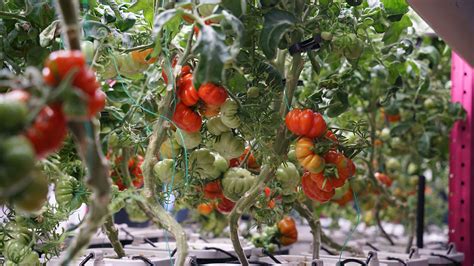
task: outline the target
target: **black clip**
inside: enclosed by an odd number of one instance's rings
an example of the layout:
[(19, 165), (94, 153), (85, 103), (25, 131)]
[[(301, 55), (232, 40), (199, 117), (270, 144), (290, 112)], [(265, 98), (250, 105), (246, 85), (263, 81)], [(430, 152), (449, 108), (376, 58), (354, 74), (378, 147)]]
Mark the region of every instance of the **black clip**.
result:
[(79, 264), (80, 266), (84, 266), (90, 259), (94, 258), (94, 253), (89, 253)]
[(132, 260), (141, 260), (147, 265), (152, 266), (155, 264), (152, 262), (147, 258), (143, 256), (139, 255), (138, 256), (134, 256), (133, 255)]
[(319, 34), (318, 34), (309, 39), (302, 42), (298, 43), (292, 45), (288, 48), (290, 55), (295, 55), (293, 54), (305, 52), (311, 50), (315, 50), (320, 48), (320, 44), (322, 41), (321, 35)]

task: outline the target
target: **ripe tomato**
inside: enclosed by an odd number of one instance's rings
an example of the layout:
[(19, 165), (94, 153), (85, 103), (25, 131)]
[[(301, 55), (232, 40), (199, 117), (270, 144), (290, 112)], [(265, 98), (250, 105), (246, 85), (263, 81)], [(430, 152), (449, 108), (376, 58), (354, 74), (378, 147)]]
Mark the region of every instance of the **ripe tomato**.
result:
[(313, 180), (318, 184), (319, 188), (328, 191), (331, 187), (337, 188), (343, 186), (346, 180), (351, 177), (355, 174), (355, 166), (350, 159), (347, 158), (342, 154), (335, 151), (328, 151), (324, 156), (326, 167), (331, 166), (338, 171), (332, 171), (332, 173), (320, 173), (316, 175), (312, 175)]
[(214, 181), (207, 183), (204, 187), (204, 197), (208, 199), (218, 199), (222, 197), (223, 197), (223, 193), (220, 180), (214, 180)]
[(353, 192), (351, 188), (349, 188), (343, 195), (343, 196), (337, 199), (334, 199), (332, 200), (340, 206), (344, 206), (348, 203), (353, 200)]
[(206, 83), (202, 85), (201, 85), (198, 91), (199, 96), (205, 103), (209, 105), (220, 106), (225, 102), (228, 96), (228, 95), (225, 89), (221, 86), (219, 86), (213, 83)]
[(199, 97), (198, 92), (194, 87), (193, 82), (193, 78), (192, 74), (187, 74), (181, 77), (180, 77), (177, 83), (178, 88), (177, 91), (178, 97), (181, 101), (183, 103), (187, 106), (192, 106), (196, 104), (199, 100)]
[(50, 153), (60, 148), (67, 133), (66, 120), (60, 105), (45, 106), (39, 113), (32, 125), (26, 132), (26, 136), (32, 144), (35, 150), (37, 158), (43, 158)]
[(202, 119), (199, 114), (195, 112), (187, 106), (184, 104), (180, 102), (176, 107), (175, 112), (172, 119), (175, 124), (181, 129), (188, 132), (197, 132), (200, 130), (202, 123)]
[(100, 85), (97, 80), (96, 77), (95, 72), (87, 66), (83, 66), (76, 75), (72, 83), (75, 87), (79, 89), (85, 93), (89, 96), (94, 96), (95, 92), (99, 89), (100, 89)]
[(374, 174), (376, 179), (380, 182), (387, 187), (391, 187), (393, 182), (393, 180), (387, 175), (383, 173), (377, 172)]
[[(192, 69), (190, 65), (185, 65), (181, 67), (180, 77), (182, 77), (186, 75), (191, 73), (192, 71)], [(165, 84), (168, 84), (168, 77), (165, 70), (163, 66), (162, 67), (162, 75), (163, 79), (165, 82)], [(177, 62), (177, 57), (175, 57), (172, 59), (171, 66), (172, 64), (172, 69), (176, 66)], [(178, 81), (179, 83), (179, 78)]]
[(134, 61), (140, 64), (151, 64), (156, 62), (157, 61), (157, 57), (153, 57), (149, 58), (150, 54), (153, 52), (153, 48), (149, 48), (144, 50), (139, 50), (133, 51), (131, 52), (131, 56)]
[(281, 245), (285, 246), (290, 245), (296, 242), (298, 238), (298, 234), (296, 226), (294, 219), (288, 216), (278, 222), (277, 226), (280, 234), (279, 241)]
[[(252, 152), (248, 157), (245, 165), (246, 165), (248, 169), (254, 170), (258, 170), (261, 168), (260, 167), (255, 158)], [(240, 164), (245, 158), (250, 150), (250, 147), (247, 146), (244, 152), (240, 157), (231, 159), (230, 162), (230, 166), (233, 167), (238, 167)]]
[(139, 155), (135, 158), (133, 158), (129, 159), (128, 166), (131, 174), (133, 178), (132, 181), (132, 185), (137, 188), (141, 188), (142, 187), (144, 183), (144, 179), (141, 166), (142, 166), (144, 159), (142, 156)]
[(51, 53), (45, 63), (45, 68), (50, 70), (45, 70), (46, 74), (45, 77), (45, 81), (48, 85), (52, 86), (56, 86), (72, 69), (80, 70), (86, 64), (86, 60), (81, 51), (75, 50), (59, 50)]
[(105, 106), (106, 97), (105, 93), (101, 90), (96, 90), (93, 96), (89, 98), (88, 107), (88, 118), (90, 118), (94, 116), (99, 112), (103, 110)]
[(223, 196), (222, 197), (218, 199), (218, 203), (216, 206), (217, 210), (222, 213), (227, 213), (231, 212), (235, 205), (235, 203)]
[(205, 104), (201, 105), (199, 109), (199, 113), (203, 116), (207, 118), (210, 118), (214, 117), (218, 115), (220, 111), (220, 107), (211, 105), (210, 105)]
[(303, 109), (305, 110), (298, 109), (294, 109), (288, 113), (285, 119), (286, 126), (294, 134), (299, 136), (303, 136), (311, 138), (320, 137), (324, 135), (327, 129), (327, 125), (322, 116), (322, 115), (309, 109)]
[(306, 196), (312, 199), (323, 203), (329, 201), (335, 194), (335, 190), (333, 189), (332, 191), (328, 192), (322, 190), (318, 188), (318, 186), (313, 180), (311, 177), (311, 173), (307, 172), (303, 174), (302, 181), (302, 189)]
[(313, 141), (309, 138), (303, 137), (298, 140), (296, 144), (295, 150), (297, 159), (301, 166), (312, 173), (318, 173), (324, 170), (325, 161), (318, 155), (314, 153), (313, 148), (314, 150), (314, 145)]
[(330, 130), (329, 130), (325, 133), (325, 137), (330, 140), (336, 143), (338, 143), (338, 140), (335, 134)]
[(202, 203), (197, 206), (198, 213), (202, 215), (208, 215), (213, 211), (214, 207), (215, 206), (211, 203)]

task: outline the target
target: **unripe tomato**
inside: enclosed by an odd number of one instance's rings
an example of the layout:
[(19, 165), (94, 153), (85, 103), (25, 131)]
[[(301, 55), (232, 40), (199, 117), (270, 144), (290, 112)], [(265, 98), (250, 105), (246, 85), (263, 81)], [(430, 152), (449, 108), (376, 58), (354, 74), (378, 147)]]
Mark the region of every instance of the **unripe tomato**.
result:
[(174, 138), (178, 144), (182, 147), (186, 149), (191, 149), (195, 148), (200, 145), (200, 144), (202, 140), (200, 132), (190, 133), (188, 133), (184, 131), (178, 132), (180, 131), (177, 131), (173, 133), (174, 137)]
[[(9, 132), (14, 133), (22, 129), (26, 121), (28, 110), (24, 97), (25, 97), (24, 93), (17, 91), (13, 91), (5, 94), (0, 94), (0, 132), (2, 133)], [(28, 95), (26, 93), (26, 98)]]
[(0, 187), (7, 188), (12, 185), (22, 181), (30, 175), (35, 163), (35, 154), (33, 148), (28, 139), (21, 135), (17, 135), (9, 137), (2, 137), (2, 141), (0, 143), (0, 160), (2, 164), (0, 171)]
[(178, 103), (176, 107), (175, 112), (172, 119), (175, 124), (181, 129), (188, 132), (197, 132), (200, 130), (202, 123), (202, 119), (199, 115), (199, 114), (195, 112), (184, 104), (182, 103)]
[(81, 186), (79, 181), (73, 177), (65, 175), (66, 176), (60, 176), (58, 180), (55, 185), (55, 197), (56, 201), (60, 207), (64, 207), (70, 210), (74, 210), (78, 209), (85, 200)]
[(225, 102), (221, 107), (221, 119), (224, 124), (225, 125), (230, 128), (235, 128), (239, 127), (241, 121), (237, 114), (238, 112), (238, 104), (233, 100), (229, 98), (225, 101)]
[(83, 53), (85, 57), (87, 62), (90, 63), (93, 61), (94, 55), (94, 43), (90, 41), (86, 40), (81, 42), (81, 50)]
[(49, 153), (53, 152), (61, 147), (62, 143), (66, 136), (67, 132), (66, 121), (60, 105), (54, 105), (52, 106), (45, 106), (39, 113), (31, 127), (26, 132), (26, 136), (30, 141), (32, 143), (38, 158), (45, 158)]
[(198, 91), (199, 96), (206, 104), (216, 106), (221, 106), (226, 100), (228, 96), (227, 92), (226, 92), (225, 88), (222, 87), (212, 83), (206, 83), (202, 85), (201, 85)]
[(311, 111), (313, 110), (307, 109), (303, 110), (299, 109), (294, 109), (288, 113), (285, 119), (286, 126), (294, 134), (299, 136), (303, 136), (311, 138), (320, 137), (326, 133), (327, 127), (326, 123), (323, 118), (321, 114)]
[(241, 168), (234, 167), (229, 169), (225, 174), (222, 180), (222, 187), (225, 198), (226, 197), (234, 202), (241, 198), (247, 191), (251, 189), (256, 180), (256, 176), (252, 175), (248, 170)]
[(127, 204), (125, 206), (125, 210), (128, 215), (130, 221), (140, 223), (148, 221), (149, 219), (148, 217), (135, 202), (127, 202)]
[(297, 159), (301, 166), (312, 173), (319, 173), (324, 170), (325, 163), (323, 158), (318, 155), (314, 153), (313, 148), (314, 150), (314, 145), (313, 141), (309, 138), (303, 137), (297, 141), (295, 150)]
[(229, 160), (233, 158), (239, 157), (244, 151), (245, 147), (243, 139), (237, 136), (234, 136), (233, 133), (229, 132), (225, 132), (220, 135), (220, 136), (216, 138), (215, 142), (213, 144), (213, 149), (216, 151), (225, 158)]
[(198, 213), (202, 215), (208, 215), (213, 211), (214, 207), (215, 206), (211, 203), (202, 203), (197, 206)]
[(231, 129), (222, 123), (221, 117), (212, 117), (212, 118), (208, 120), (206, 125), (209, 132), (210, 133), (216, 136), (218, 136), (226, 132), (230, 132), (232, 130)]
[(283, 193), (286, 194), (293, 193), (295, 189), (300, 182), (300, 175), (297, 168), (296, 167), (293, 163), (289, 162), (283, 162), (278, 168), (275, 174), (276, 179), (281, 183), (281, 186), (283, 190)]
[(17, 196), (13, 200), (15, 207), (19, 210), (30, 213), (39, 211), (43, 206), (47, 199), (48, 189), (48, 182), (47, 178), (43, 174), (39, 172), (34, 172), (34, 177), (24, 190)]
[(210, 118), (214, 117), (218, 115), (220, 111), (220, 107), (211, 105), (210, 105), (205, 104), (201, 105), (199, 109), (199, 113), (203, 116), (207, 118)]
[(177, 85), (178, 86), (177, 91), (178, 98), (182, 101), (181, 102), (187, 106), (192, 106), (196, 104), (199, 100), (199, 97), (198, 92), (194, 87), (193, 82), (193, 78), (192, 74), (187, 74), (184, 76), (179, 78)]
[(140, 64), (152, 64), (156, 62), (157, 61), (157, 57), (150, 57), (151, 53), (153, 52), (153, 48), (149, 48), (144, 50), (139, 50), (133, 51), (131, 52), (131, 56), (134, 61)]
[(260, 95), (259, 94), (260, 89), (257, 87), (250, 87), (247, 91), (247, 97), (250, 98), (256, 98)]
[(214, 165), (216, 158), (211, 152), (211, 151), (205, 148), (201, 148), (193, 151), (190, 155), (189, 160), (189, 169), (192, 176), (196, 177), (203, 180), (212, 180), (218, 178), (222, 173), (216, 169), (216, 165)]

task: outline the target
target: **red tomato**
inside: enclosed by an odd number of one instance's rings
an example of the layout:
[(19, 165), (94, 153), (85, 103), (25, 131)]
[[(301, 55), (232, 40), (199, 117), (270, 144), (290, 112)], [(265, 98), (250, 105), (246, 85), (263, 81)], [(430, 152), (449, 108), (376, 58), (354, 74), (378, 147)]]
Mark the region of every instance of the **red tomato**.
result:
[(271, 189), (269, 187), (265, 187), (264, 190), (265, 195), (267, 198), (270, 197), (271, 193)]
[(223, 193), (221, 185), (220, 180), (216, 180), (206, 184), (204, 187), (204, 197), (208, 199), (218, 199), (222, 197), (223, 197)]
[(241, 158), (234, 158), (235, 159), (231, 159), (229, 162), (230, 167), (238, 167), (240, 165), (240, 161), (239, 159)]
[(198, 91), (199, 96), (205, 103), (209, 105), (220, 106), (225, 102), (228, 96), (227, 92), (226, 92), (225, 88), (222, 87), (212, 83), (206, 83), (202, 85), (201, 85)]
[(201, 105), (199, 109), (199, 113), (203, 116), (207, 118), (210, 118), (218, 115), (220, 111), (220, 106), (216, 106), (204, 104), (202, 105)]
[(45, 81), (48, 85), (52, 86), (56, 86), (72, 69), (77, 69), (78, 72), (86, 64), (86, 60), (81, 51), (75, 50), (59, 50), (51, 53), (45, 63), (45, 67), (49, 69), (49, 73), (46, 69)]
[(176, 107), (175, 112), (172, 119), (175, 124), (181, 129), (188, 132), (197, 132), (200, 130), (202, 123), (202, 119), (199, 114), (195, 112), (187, 106), (184, 104), (180, 102)]
[(222, 213), (227, 213), (231, 212), (235, 205), (235, 203), (223, 196), (219, 200), (218, 198), (218, 203), (216, 206), (217, 210)]
[(303, 175), (302, 180), (302, 189), (306, 196), (312, 199), (323, 203), (329, 201), (335, 194), (335, 190), (333, 189), (332, 191), (328, 192), (322, 190), (318, 188), (318, 185), (313, 181), (311, 177), (311, 173), (307, 172)]
[(378, 172), (375, 173), (375, 178), (380, 182), (387, 187), (391, 187), (393, 181), (388, 175)]
[(18, 101), (26, 103), (28, 100), (30, 96), (29, 93), (24, 90), (19, 89), (15, 89), (8, 92), (9, 93), (1, 94), (0, 98), (1, 97), (6, 100)]
[(54, 105), (52, 106), (47, 106), (42, 109), (31, 126), (26, 132), (26, 136), (31, 142), (38, 158), (44, 158), (50, 153), (55, 151), (61, 147), (62, 143), (66, 136), (67, 130), (66, 120), (60, 105)]
[(79, 72), (76, 75), (72, 83), (75, 87), (81, 90), (89, 96), (94, 96), (95, 92), (99, 89), (100, 89), (100, 85), (98, 82), (94, 71), (86, 66), (81, 68)]
[(177, 83), (178, 85), (178, 89), (177, 91), (178, 97), (181, 101), (183, 103), (187, 106), (192, 106), (196, 104), (199, 100), (199, 97), (198, 92), (194, 87), (193, 82), (193, 78), (192, 74), (187, 74), (183, 76), (182, 76)]
[(286, 125), (289, 130), (296, 135), (303, 136), (311, 138), (320, 137), (324, 135), (327, 129), (327, 125), (322, 116), (322, 115), (309, 109), (303, 109), (305, 110), (298, 109), (294, 109), (288, 113), (285, 119)]
[(295, 221), (292, 217), (286, 216), (286, 217), (279, 221), (277, 225), (278, 230), (280, 234), (279, 241), (283, 246), (286, 246), (292, 244), (296, 242), (298, 237), (298, 234)]
[(338, 140), (335, 134), (330, 130), (328, 130), (325, 135), (325, 137), (329, 139), (330, 140), (331, 140), (336, 143), (338, 143)]
[(106, 96), (106, 94), (101, 90), (96, 90), (93, 96), (89, 98), (88, 107), (88, 118), (90, 118), (94, 116), (99, 112), (103, 110), (105, 106)]
[[(168, 83), (168, 77), (165, 70), (163, 66), (162, 67), (162, 74), (163, 80), (164, 80), (167, 85)], [(172, 70), (174, 68), (177, 63), (177, 57), (174, 57), (171, 61)]]

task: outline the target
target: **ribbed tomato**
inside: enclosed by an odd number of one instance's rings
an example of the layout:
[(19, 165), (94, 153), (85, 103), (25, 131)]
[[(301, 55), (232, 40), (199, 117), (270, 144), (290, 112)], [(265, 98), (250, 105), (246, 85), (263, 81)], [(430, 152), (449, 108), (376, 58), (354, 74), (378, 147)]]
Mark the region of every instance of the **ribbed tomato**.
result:
[(31, 126), (26, 132), (26, 136), (31, 142), (38, 158), (44, 158), (50, 153), (55, 151), (60, 148), (67, 133), (66, 119), (62, 111), (62, 107), (59, 105), (54, 105), (52, 106), (45, 106), (40, 112)]
[(222, 213), (227, 213), (231, 212), (235, 205), (235, 203), (223, 196), (219, 200), (218, 198), (218, 203), (216, 206), (217, 210)]
[(330, 130), (329, 130), (325, 133), (325, 137), (328, 139), (334, 141), (332, 142), (338, 143), (338, 140), (335, 134)]
[(184, 104), (180, 102), (176, 107), (174, 114), (172, 119), (175, 124), (181, 129), (188, 132), (197, 132), (200, 130), (202, 123), (202, 119), (200, 115)]
[(314, 143), (310, 138), (302, 137), (297, 141), (295, 149), (296, 156), (298, 161), (303, 168), (312, 173), (319, 173), (323, 171), (325, 163), (323, 158), (314, 152)]
[(96, 90), (94, 94), (94, 95), (89, 98), (88, 107), (88, 118), (90, 118), (96, 115), (96, 114), (104, 109), (106, 100), (106, 94), (101, 90)]
[(320, 114), (309, 109), (300, 110), (302, 109), (294, 109), (288, 113), (285, 119), (286, 126), (290, 131), (296, 135), (301, 136), (310, 137), (308, 138), (322, 137), (325, 133), (327, 129), (326, 123), (321, 114)]
[(59, 50), (51, 53), (45, 63), (45, 70), (46, 74), (45, 77), (45, 81), (48, 85), (52, 86), (56, 86), (61, 80), (65, 78), (68, 73), (73, 69), (75, 69), (78, 71), (86, 64), (86, 60), (81, 51), (75, 50)]
[(223, 197), (223, 193), (220, 180), (216, 180), (206, 184), (204, 187), (204, 197), (208, 199), (218, 199), (222, 197)]
[(193, 82), (193, 78), (192, 74), (187, 74), (181, 77), (180, 77), (178, 82), (177, 83), (178, 88), (177, 91), (178, 97), (181, 101), (183, 103), (187, 106), (192, 106), (196, 104), (199, 100), (199, 97), (198, 92), (194, 87)]
[(207, 118), (211, 118), (216, 116), (218, 115), (220, 110), (220, 106), (215, 106), (206, 104), (202, 104), (199, 109), (199, 113), (203, 116)]
[(206, 83), (202, 85), (201, 85), (198, 91), (199, 96), (206, 104), (211, 105), (218, 106), (222, 105), (225, 101), (227, 99), (228, 95), (225, 89), (221, 86), (219, 86), (213, 83)]
[[(182, 77), (186, 75), (191, 73), (192, 71), (192, 69), (190, 65), (184, 65), (183, 67), (182, 65), (181, 71), (179, 76)], [(162, 67), (162, 76), (165, 83), (166, 84), (168, 84), (168, 77), (165, 70), (163, 66)], [(177, 63), (177, 57), (174, 57), (172, 60), (171, 65), (172, 63), (172, 68), (173, 70)], [(178, 80), (179, 82), (179, 79)]]
[(302, 189), (306, 196), (312, 199), (323, 203), (329, 201), (335, 194), (335, 190), (333, 189), (332, 191), (328, 192), (322, 190), (318, 188), (318, 185), (313, 181), (311, 177), (311, 173), (307, 172), (303, 174), (302, 181)]
[(72, 83), (75, 87), (79, 89), (85, 93), (89, 96), (94, 96), (95, 92), (99, 89), (100, 89), (100, 85), (97, 80), (96, 77), (95, 72), (87, 66), (83, 66), (76, 75)]
[(280, 234), (279, 241), (281, 245), (286, 246), (292, 244), (296, 242), (298, 238), (298, 234), (295, 222), (293, 218), (288, 216), (278, 222), (277, 226)]

